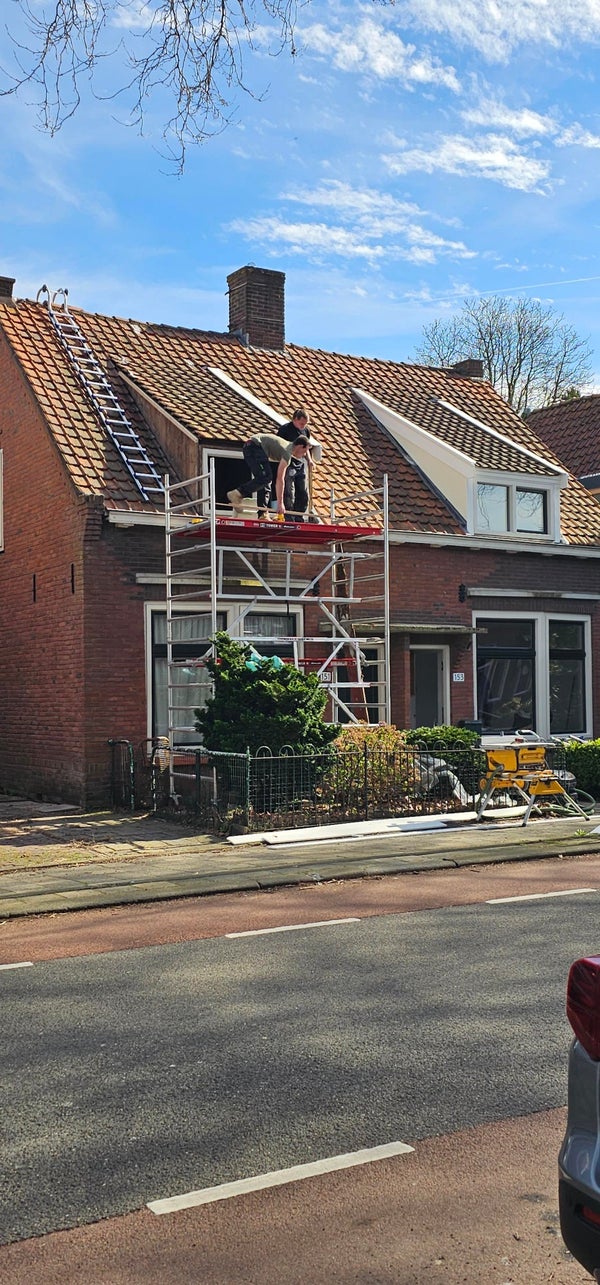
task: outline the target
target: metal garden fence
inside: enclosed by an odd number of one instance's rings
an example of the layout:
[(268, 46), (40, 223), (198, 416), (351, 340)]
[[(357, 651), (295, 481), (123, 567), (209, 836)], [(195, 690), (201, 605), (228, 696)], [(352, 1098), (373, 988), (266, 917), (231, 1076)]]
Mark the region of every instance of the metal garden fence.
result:
[(169, 758), (164, 742), (147, 742), (136, 749), (128, 741), (112, 741), (112, 800), (114, 807), (143, 807), (162, 812), (174, 806), (210, 831), (267, 830), (390, 817), (422, 816), (472, 810), (478, 797), (486, 757), (480, 749), (425, 748), (412, 744), (394, 752), (366, 746), (356, 750), (296, 753), (290, 750), (274, 756), (267, 750), (254, 754), (219, 753), (190, 745), (175, 751), (173, 769), (177, 797), (169, 800)]

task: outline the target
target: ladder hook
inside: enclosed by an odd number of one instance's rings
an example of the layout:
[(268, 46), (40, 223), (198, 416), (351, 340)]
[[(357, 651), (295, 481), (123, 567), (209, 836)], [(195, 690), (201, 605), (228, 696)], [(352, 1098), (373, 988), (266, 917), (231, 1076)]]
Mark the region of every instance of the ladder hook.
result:
[(37, 293), (36, 298), (36, 302), (40, 302), (40, 298), (44, 293), (46, 296), (45, 302), (48, 309), (50, 306), (50, 293), (46, 283), (40, 287)]
[(63, 312), (68, 313), (68, 303), (67, 299), (68, 295), (68, 288), (61, 288), (53, 292), (51, 303), (52, 308), (54, 308), (58, 296), (62, 296), (62, 304), (57, 304), (56, 307), (62, 307)]

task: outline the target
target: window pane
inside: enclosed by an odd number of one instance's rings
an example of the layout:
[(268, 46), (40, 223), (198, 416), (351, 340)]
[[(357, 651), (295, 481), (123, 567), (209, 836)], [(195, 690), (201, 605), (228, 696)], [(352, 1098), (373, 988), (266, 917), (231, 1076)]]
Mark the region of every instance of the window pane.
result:
[(520, 728), (535, 728), (534, 675), (534, 663), (532, 658), (503, 656), (496, 658), (477, 658), (478, 714), (486, 731), (513, 731)]
[(542, 534), (547, 531), (546, 505), (546, 492), (535, 490), (516, 489), (516, 531)]
[[(203, 613), (199, 616), (190, 613), (174, 614), (172, 634), (174, 643), (210, 637), (212, 632), (210, 614)], [(152, 618), (154, 644), (166, 644), (167, 636), (167, 621), (166, 612), (153, 612)], [(218, 628), (223, 630), (225, 620), (224, 613), (218, 613)]]
[(497, 533), (505, 533), (508, 529), (508, 488), (501, 485), (479, 483), (477, 487), (478, 520), (477, 525), (479, 530)]
[(551, 730), (553, 734), (578, 733), (585, 731), (585, 711), (584, 666), (583, 658), (558, 658), (550, 660), (550, 708)]
[[(189, 729), (176, 732), (176, 741), (180, 744), (198, 744), (201, 738), (195, 727), (194, 709), (203, 707), (211, 691), (211, 680), (205, 667), (194, 667), (180, 666), (173, 671), (172, 680), (175, 686), (171, 693), (174, 707), (174, 723), (177, 729)], [(154, 736), (168, 736), (167, 679), (167, 659), (157, 658), (154, 663)]]
[(550, 650), (573, 650), (584, 652), (584, 626), (581, 622), (552, 620), (549, 625), (549, 640)]
[(513, 650), (533, 650), (534, 644), (534, 622), (530, 620), (488, 619), (479, 619), (476, 628), (487, 631), (479, 636), (481, 640), (478, 646), (485, 650), (493, 648), (509, 648)]
[(295, 636), (297, 631), (296, 624), (296, 616), (287, 614), (258, 613), (250, 612), (244, 617), (244, 635), (252, 637), (270, 637)]

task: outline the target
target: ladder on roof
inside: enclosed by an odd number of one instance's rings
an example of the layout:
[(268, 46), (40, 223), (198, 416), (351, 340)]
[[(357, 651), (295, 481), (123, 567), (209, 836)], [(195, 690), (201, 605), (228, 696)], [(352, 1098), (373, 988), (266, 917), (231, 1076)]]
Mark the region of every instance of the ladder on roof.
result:
[[(164, 486), (160, 475), (114, 393), (109, 381), (73, 316), (69, 313), (66, 289), (56, 291), (51, 295), (45, 284), (38, 293), (38, 301), (44, 293), (49, 315), (60, 342), (116, 450), (144, 500), (164, 494)], [(55, 306), (56, 296), (62, 296), (62, 304)]]

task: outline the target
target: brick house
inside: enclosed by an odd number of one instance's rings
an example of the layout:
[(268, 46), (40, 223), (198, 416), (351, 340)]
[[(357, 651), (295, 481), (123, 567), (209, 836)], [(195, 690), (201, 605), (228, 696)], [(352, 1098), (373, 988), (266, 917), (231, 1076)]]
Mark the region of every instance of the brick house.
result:
[[(393, 722), (402, 727), (479, 718), (490, 732), (534, 725), (540, 732), (600, 733), (600, 506), (481, 377), (481, 365), (469, 361), (444, 370), (319, 351), (284, 342), (284, 274), (246, 266), (229, 276), (229, 331), (217, 334), (69, 310), (155, 476), (186, 479), (203, 472), (212, 458), (219, 499), (242, 477), (241, 443), (252, 433), (271, 430), (305, 405), (324, 455), (314, 473), (314, 505), (327, 514), (332, 482), (359, 491), (389, 478), (391, 686)], [(137, 745), (165, 733), (165, 554), (163, 497), (136, 484), (58, 333), (49, 296), (33, 301), (13, 299), (13, 279), (0, 278), (0, 588), (3, 606), (0, 636), (0, 788), (95, 805), (106, 801), (109, 787), (109, 739), (122, 737)]]

